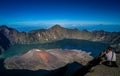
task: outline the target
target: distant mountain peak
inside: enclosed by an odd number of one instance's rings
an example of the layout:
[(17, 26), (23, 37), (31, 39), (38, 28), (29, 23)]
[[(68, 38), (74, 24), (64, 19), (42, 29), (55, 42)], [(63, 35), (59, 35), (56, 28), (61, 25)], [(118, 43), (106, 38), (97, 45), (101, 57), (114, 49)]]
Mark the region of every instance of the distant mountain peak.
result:
[(8, 28), (7, 29), (9, 28), (5, 25), (1, 25), (0, 28), (6, 28), (4, 29)]
[(57, 24), (53, 26), (49, 29), (55, 29), (64, 28), (58, 24)]

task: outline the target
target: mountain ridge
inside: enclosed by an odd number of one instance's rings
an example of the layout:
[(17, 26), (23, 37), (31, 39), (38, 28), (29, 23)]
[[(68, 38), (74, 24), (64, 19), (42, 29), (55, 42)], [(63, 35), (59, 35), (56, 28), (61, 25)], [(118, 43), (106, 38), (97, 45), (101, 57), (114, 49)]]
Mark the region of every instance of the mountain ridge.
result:
[(0, 33), (4, 35), (10, 42), (10, 44), (34, 44), (45, 43), (52, 42), (57, 40), (68, 39), (80, 39), (93, 41), (97, 41), (109, 43), (113, 46), (119, 50), (120, 48), (119, 49), (120, 43), (120, 32), (107, 32), (100, 30), (102, 31), (96, 31), (90, 32), (86, 30), (81, 31), (77, 29), (70, 29), (62, 27), (59, 25), (55, 25), (48, 29), (32, 30), (34, 31), (26, 32), (20, 32), (13, 28), (10, 28), (4, 25), (2, 26), (0, 26)]

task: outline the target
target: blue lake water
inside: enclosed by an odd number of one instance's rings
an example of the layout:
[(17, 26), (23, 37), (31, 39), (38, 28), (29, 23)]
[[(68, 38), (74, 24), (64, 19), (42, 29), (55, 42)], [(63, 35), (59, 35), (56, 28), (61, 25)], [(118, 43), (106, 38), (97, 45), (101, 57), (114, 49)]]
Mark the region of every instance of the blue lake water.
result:
[[(14, 56), (23, 54), (29, 51), (30, 50), (35, 48), (40, 49), (57, 49), (55, 48), (62, 49), (71, 49), (69, 50), (73, 49), (82, 50), (87, 52), (91, 52), (91, 55), (94, 57), (98, 56), (100, 52), (106, 49), (107, 49), (108, 45), (108, 44), (98, 42), (94, 42), (83, 40), (78, 40), (70, 39), (66, 40), (67, 39), (63, 40), (62, 40), (50, 43), (42, 44), (17, 44), (12, 46), (1, 55), (1, 58), (5, 58)], [(64, 76), (70, 76), (75, 73), (84, 66), (80, 65), (82, 64), (74, 63), (70, 63), (72, 64), (69, 64), (64, 68), (61, 69), (61, 68), (54, 70), (50, 71), (44, 70), (33, 71), (25, 70), (11, 70), (7, 71), (7, 74), (5, 69), (3, 72), (2, 72), (4, 76), (12, 74), (16, 76), (34, 76), (32, 75), (39, 76), (56, 76), (60, 75), (63, 76), (62, 74), (63, 72)], [(0, 74), (1, 76), (1, 72)]]
[(91, 52), (91, 55), (94, 57), (98, 56), (100, 53), (102, 51), (106, 49), (107, 49), (108, 45), (109, 44), (106, 44), (98, 42), (94, 42), (83, 40), (79, 40), (75, 41), (77, 40), (73, 40), (69, 39), (71, 40), (61, 40), (56, 42), (44, 44), (18, 44), (11, 46), (7, 51), (6, 49), (6, 53), (5, 51), (0, 57), (6, 58), (7, 57), (15, 56), (16, 55), (20, 55), (25, 53), (30, 50), (35, 48), (43, 50), (48, 49), (57, 49), (55, 48), (60, 49), (75, 49), (84, 51), (89, 52)]

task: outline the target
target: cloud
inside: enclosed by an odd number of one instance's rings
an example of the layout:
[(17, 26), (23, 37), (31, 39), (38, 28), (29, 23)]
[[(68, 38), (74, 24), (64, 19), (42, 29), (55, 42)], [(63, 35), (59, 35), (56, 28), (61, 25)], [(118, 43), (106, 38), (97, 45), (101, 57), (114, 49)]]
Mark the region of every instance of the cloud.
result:
[(30, 21), (16, 22), (10, 24), (15, 25), (31, 25), (38, 26), (43, 24), (52, 25), (59, 24), (63, 26), (65, 26), (69, 24), (71, 24), (73, 26), (78, 26), (78, 24), (81, 26), (87, 26), (92, 25), (105, 24), (113, 24), (109, 22), (105, 22), (93, 21), (82, 21), (68, 20), (39, 20), (37, 21)]

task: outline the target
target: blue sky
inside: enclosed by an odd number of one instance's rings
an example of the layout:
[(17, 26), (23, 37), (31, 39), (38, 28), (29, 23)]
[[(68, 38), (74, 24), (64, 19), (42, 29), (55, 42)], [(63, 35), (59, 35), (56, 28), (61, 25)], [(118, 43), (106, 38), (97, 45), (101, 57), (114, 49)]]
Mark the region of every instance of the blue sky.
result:
[(0, 0), (0, 24), (22, 24), (26, 25), (33, 24), (31, 25), (43, 23), (50, 24), (115, 24), (120, 25), (120, 0)]

